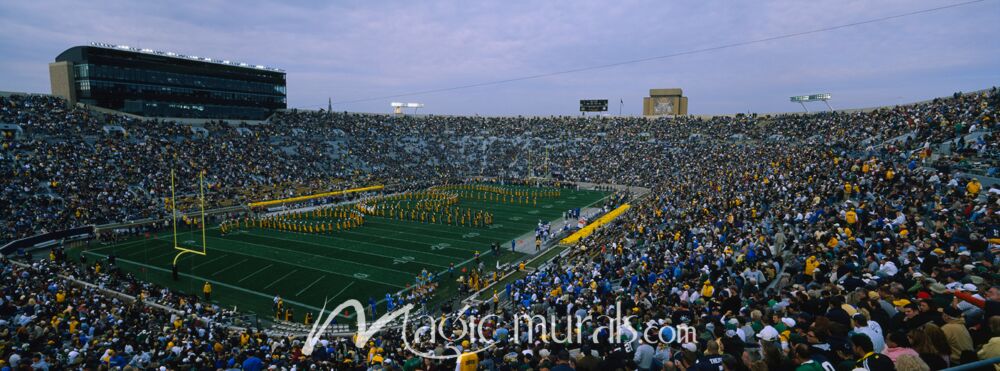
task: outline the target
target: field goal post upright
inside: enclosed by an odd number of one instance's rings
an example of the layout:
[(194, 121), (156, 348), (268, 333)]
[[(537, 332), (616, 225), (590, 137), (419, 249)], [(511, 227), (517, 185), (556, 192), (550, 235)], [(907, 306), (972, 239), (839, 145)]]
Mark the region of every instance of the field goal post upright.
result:
[(177, 221), (178, 223), (178, 212), (176, 204), (175, 183), (175, 171), (171, 170), (171, 201), (173, 234), (173, 243), (174, 249), (178, 251), (173, 260), (172, 265), (172, 269), (176, 280), (177, 272), (177, 263), (182, 254), (189, 253), (203, 256), (207, 255), (206, 230), (205, 207), (204, 184), (204, 171), (199, 172), (199, 198), (200, 210), (201, 240), (201, 250), (197, 250), (180, 246), (178, 242)]

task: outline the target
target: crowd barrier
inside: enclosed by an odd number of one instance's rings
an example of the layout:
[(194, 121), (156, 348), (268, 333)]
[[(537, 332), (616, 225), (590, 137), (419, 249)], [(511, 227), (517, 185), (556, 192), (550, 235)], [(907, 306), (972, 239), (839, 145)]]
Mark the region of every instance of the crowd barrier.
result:
[(942, 370), (943, 371), (959, 371), (982, 370), (994, 370), (995, 365), (1000, 364), (1000, 356), (991, 358), (961, 365), (960, 365)]

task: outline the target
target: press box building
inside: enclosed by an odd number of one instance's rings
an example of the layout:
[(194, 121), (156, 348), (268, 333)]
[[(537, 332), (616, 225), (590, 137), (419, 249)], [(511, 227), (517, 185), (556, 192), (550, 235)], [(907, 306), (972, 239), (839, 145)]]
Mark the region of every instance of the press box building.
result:
[(52, 94), (63, 97), (73, 104), (78, 102), (148, 117), (166, 117), (259, 120), (267, 118), (274, 110), (286, 108), (286, 72), (276, 68), (237, 62), (101, 43), (95, 43), (88, 46), (74, 46), (59, 54), (49, 66)]

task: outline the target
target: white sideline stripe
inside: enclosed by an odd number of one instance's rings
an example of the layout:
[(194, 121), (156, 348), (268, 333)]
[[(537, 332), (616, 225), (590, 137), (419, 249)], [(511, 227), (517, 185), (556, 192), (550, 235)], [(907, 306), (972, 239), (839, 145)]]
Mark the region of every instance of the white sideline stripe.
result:
[[(259, 292), (213, 280), (198, 276), (186, 273), (179, 273), (180, 276), (184, 276), (199, 280), (204, 280), (209, 282), (213, 285), (224, 287), (239, 291), (269, 299), (273, 299), (273, 296), (265, 294)], [(165, 272), (169, 272), (169, 270), (162, 268), (126, 259), (117, 259), (125, 262), (150, 269)], [(290, 300), (285, 300), (285, 302), (309, 309), (319, 312), (321, 308)]]
[(267, 289), (274, 285), (276, 283), (282, 280), (295, 273), (298, 272), (298, 269), (293, 269), (293, 271), (292, 271), (278, 279), (273, 281), (271, 283), (264, 287), (264, 289)]
[(248, 259), (247, 260), (246, 258), (241, 261), (237, 263), (231, 265), (223, 269), (219, 270), (212, 274), (212, 276), (216, 276), (216, 275), (225, 271), (233, 267), (238, 266), (243, 263), (247, 261)]
[[(304, 288), (298, 292), (295, 296), (299, 296), (304, 292), (320, 281), (324, 278), (326, 278), (326, 275), (323, 275)], [(356, 281), (351, 281), (350, 285), (351, 284), (352, 284)]]
[(237, 282), (242, 282), (251, 277), (271, 267), (273, 267), (273, 264), (268, 264), (270, 265), (265, 266), (251, 274), (244, 277)]

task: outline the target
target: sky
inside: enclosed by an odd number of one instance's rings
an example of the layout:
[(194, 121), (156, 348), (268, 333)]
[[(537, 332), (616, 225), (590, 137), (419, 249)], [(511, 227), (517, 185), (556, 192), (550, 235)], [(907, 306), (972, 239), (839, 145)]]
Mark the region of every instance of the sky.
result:
[[(821, 29), (964, 2), (916, 0), (717, 1), (713, 0), (433, 1), (117, 1), (0, 1), (0, 91), (49, 93), (48, 63), (70, 46), (102, 42), (273, 66), (286, 70), (289, 108), (325, 108), (331, 98), (337, 111), (388, 112), (392, 101), (424, 103), (420, 113), (464, 115), (577, 115), (579, 99), (608, 99), (610, 113), (641, 114), (643, 97), (653, 88), (683, 88), (691, 114), (802, 111), (802, 107), (789, 101), (789, 96), (830, 92), (833, 108), (858, 108), (907, 103), (1000, 85), (1000, 0), (989, 0), (937, 11), (798, 36), (597, 69), (496, 84), (494, 82), (693, 51)], [(390, 98), (383, 97), (429, 90), (447, 91)], [(448, 88), (484, 84), (463, 90)], [(826, 107), (820, 104), (811, 104), (811, 111)]]

